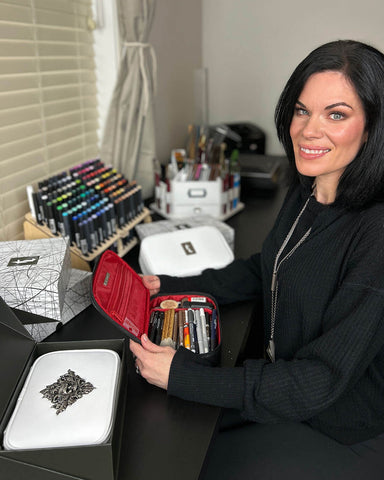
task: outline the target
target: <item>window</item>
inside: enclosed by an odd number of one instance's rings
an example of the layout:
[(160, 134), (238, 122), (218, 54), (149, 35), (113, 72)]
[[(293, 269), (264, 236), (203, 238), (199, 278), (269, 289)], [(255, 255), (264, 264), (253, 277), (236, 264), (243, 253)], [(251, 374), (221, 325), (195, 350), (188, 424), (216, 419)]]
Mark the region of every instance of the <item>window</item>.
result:
[(92, 0), (0, 0), (0, 241), (23, 238), (23, 219), (29, 208), (26, 192), (26, 185), (37, 186), (38, 181), (65, 170), (74, 165), (98, 156), (98, 114), (92, 26)]

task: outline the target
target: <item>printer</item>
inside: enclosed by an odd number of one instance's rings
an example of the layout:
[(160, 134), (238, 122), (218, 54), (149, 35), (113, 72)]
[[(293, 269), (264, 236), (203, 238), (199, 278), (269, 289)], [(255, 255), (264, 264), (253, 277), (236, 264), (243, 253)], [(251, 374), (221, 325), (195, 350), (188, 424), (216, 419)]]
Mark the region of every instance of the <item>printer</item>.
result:
[(257, 126), (250, 122), (239, 122), (237, 123), (226, 123), (225, 126), (230, 130), (225, 140), (229, 148), (229, 152), (236, 148), (239, 152), (239, 161), (242, 191), (244, 189), (250, 190), (254, 189), (265, 190), (274, 190), (278, 185), (282, 175), (284, 168), (287, 164), (287, 160), (285, 156), (269, 155), (265, 155), (265, 143), (266, 137), (264, 132)]
[(248, 122), (239, 122), (237, 123), (226, 123), (226, 125), (231, 131), (236, 133), (239, 136), (240, 140), (237, 146), (239, 153), (254, 154), (265, 154), (265, 134), (259, 127), (252, 123)]

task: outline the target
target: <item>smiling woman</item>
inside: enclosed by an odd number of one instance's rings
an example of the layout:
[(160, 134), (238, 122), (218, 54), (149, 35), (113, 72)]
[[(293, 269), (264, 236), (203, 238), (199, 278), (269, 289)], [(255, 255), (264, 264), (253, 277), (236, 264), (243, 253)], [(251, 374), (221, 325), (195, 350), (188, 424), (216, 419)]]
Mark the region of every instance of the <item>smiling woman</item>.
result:
[[(302, 173), (297, 169), (296, 160), (298, 156), (293, 144), (291, 133), (296, 134), (297, 117), (311, 117), (311, 108), (324, 108), (323, 122), (327, 119), (328, 131), (343, 133), (345, 128), (352, 136), (354, 134), (348, 125), (353, 124), (357, 135), (357, 145), (352, 142), (350, 146), (352, 158), (339, 176), (335, 200), (336, 204), (350, 209), (362, 208), (376, 198), (382, 198), (384, 194), (384, 145), (382, 133), (384, 129), (384, 99), (382, 94), (384, 86), (384, 55), (372, 46), (352, 41), (336, 41), (324, 45), (311, 52), (298, 66), (289, 79), (281, 95), (275, 111), (275, 120), (278, 136), (286, 152), (295, 176), (303, 185), (312, 186), (315, 172), (307, 171)], [(317, 94), (321, 93), (322, 105), (305, 104), (312, 99), (305, 97), (313, 87), (319, 88)], [(330, 148), (332, 146), (310, 140), (310, 142), (301, 140), (303, 147), (310, 151), (313, 147)], [(364, 127), (360, 124), (364, 115)], [(356, 149), (361, 141), (360, 148)]]
[(354, 160), (366, 139), (365, 122), (365, 115), (363, 106), (353, 86), (342, 72), (327, 71), (314, 74), (309, 78), (297, 102), (291, 124), (290, 131), (294, 152), (296, 167), (300, 174), (316, 178), (316, 188), (315, 195), (318, 202), (326, 204), (333, 203), (336, 197), (336, 192), (339, 180), (347, 165)]
[(264, 242), (262, 251), (245, 260), (239, 258), (221, 270), (207, 269), (197, 276), (180, 278), (162, 275), (142, 278), (148, 290), (164, 292), (202, 291), (213, 296), (219, 304), (252, 299), (263, 303), (263, 318), (254, 318), (258, 331), (264, 331), (264, 356), (249, 359), (235, 368), (216, 368), (206, 365), (192, 352), (182, 347), (176, 351), (155, 345), (146, 337), (131, 346), (143, 378), (180, 398), (226, 408), (221, 429), (208, 455), (206, 471), (199, 478), (207, 480), (241, 478), (317, 480), (382, 480), (384, 468), (384, 222), (383, 190), (384, 186), (384, 55), (371, 47), (356, 41), (337, 41), (322, 46), (308, 55), (292, 74), (280, 98), (275, 115), (277, 130), (289, 160), (292, 172), (292, 183), (274, 226)]

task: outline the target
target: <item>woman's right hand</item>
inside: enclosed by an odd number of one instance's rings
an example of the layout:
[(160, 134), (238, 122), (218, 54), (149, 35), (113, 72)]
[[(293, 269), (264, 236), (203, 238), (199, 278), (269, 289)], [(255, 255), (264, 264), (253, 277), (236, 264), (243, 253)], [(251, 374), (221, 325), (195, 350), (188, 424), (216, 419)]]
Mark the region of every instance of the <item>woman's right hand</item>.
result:
[(160, 280), (158, 276), (152, 275), (141, 275), (144, 286), (149, 290), (150, 294), (150, 296), (157, 294), (160, 290)]

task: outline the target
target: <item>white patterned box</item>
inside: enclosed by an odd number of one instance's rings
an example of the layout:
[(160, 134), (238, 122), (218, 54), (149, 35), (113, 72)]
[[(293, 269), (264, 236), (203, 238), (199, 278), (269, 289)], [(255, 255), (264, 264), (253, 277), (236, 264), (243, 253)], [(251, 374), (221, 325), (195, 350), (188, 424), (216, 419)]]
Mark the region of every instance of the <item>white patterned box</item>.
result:
[(35, 315), (30, 313), (26, 313), (16, 310), (15, 312), (27, 331), (36, 341), (41, 342), (58, 328), (69, 321), (91, 304), (91, 294), (90, 296), (92, 273), (77, 269), (71, 269), (70, 277), (64, 300), (64, 303), (61, 315), (60, 320), (48, 319), (50, 318)]
[(76, 269), (71, 269), (69, 282), (64, 300), (64, 304), (62, 312), (61, 321), (62, 325), (66, 323), (91, 304), (91, 288), (92, 272)]
[(68, 243), (63, 238), (24, 240), (0, 242), (0, 295), (10, 307), (52, 319), (61, 321), (65, 298), (70, 276), (70, 253)]

